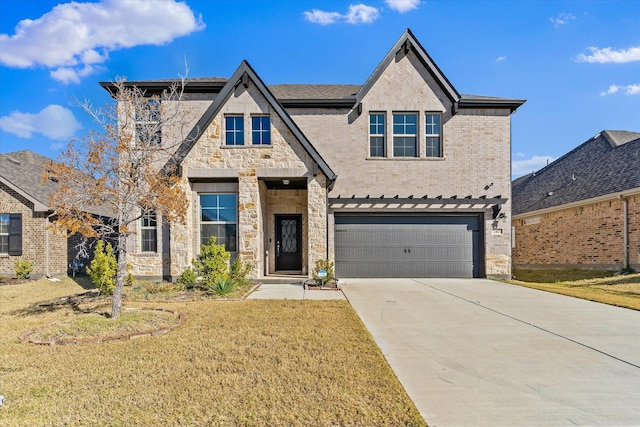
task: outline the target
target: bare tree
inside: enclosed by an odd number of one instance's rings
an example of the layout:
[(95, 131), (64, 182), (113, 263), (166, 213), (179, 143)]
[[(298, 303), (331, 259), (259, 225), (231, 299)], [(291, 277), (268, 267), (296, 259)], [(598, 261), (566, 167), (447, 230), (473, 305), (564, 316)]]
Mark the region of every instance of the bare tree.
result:
[[(57, 163), (51, 165), (45, 175), (59, 183), (58, 190), (50, 197), (50, 203), (56, 214), (55, 227), (70, 234), (79, 233), (85, 237), (108, 239), (113, 242), (117, 260), (116, 284), (113, 294), (111, 317), (116, 318), (121, 314), (123, 286), (127, 272), (127, 240), (135, 228), (133, 224), (147, 214), (161, 215), (165, 221), (184, 223), (186, 210), (186, 194), (178, 183), (179, 177), (169, 168), (164, 168), (181, 141), (179, 137), (163, 138), (163, 131), (177, 136), (187, 123), (180, 104), (184, 90), (185, 78), (178, 82), (174, 83), (160, 95), (147, 96), (143, 90), (120, 79), (111, 85), (111, 94), (116, 101), (96, 110), (89, 101), (81, 102), (82, 107), (98, 124), (99, 130), (90, 132), (80, 140), (70, 142)], [(89, 212), (96, 212), (96, 206), (106, 214), (100, 217)]]

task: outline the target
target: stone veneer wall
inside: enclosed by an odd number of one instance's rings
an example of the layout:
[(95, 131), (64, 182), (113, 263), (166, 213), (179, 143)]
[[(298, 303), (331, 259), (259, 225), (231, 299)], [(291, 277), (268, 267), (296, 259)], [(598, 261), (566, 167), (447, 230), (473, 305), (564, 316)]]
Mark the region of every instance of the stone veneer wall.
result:
[(66, 236), (58, 234), (48, 228), (50, 224), (47, 218), (48, 213), (38, 212), (33, 212), (33, 204), (29, 201), (2, 183), (0, 183), (0, 214), (22, 213), (22, 256), (0, 255), (0, 275), (9, 277), (13, 277), (15, 272), (15, 262), (20, 261), (30, 261), (35, 263), (31, 277), (41, 277), (47, 274), (46, 267), (46, 244), (48, 240), (49, 275), (67, 275), (67, 241)]
[[(240, 85), (213, 119), (209, 126), (181, 164), (183, 175), (180, 185), (190, 196), (186, 225), (175, 224), (171, 225), (170, 276), (175, 279), (189, 264), (199, 249), (198, 185), (189, 182), (189, 177), (197, 171), (208, 171), (213, 186), (223, 183), (237, 183), (238, 205), (238, 256), (253, 266), (248, 277), (260, 277), (264, 272), (264, 254), (265, 250), (264, 225), (267, 208), (264, 204), (265, 192), (260, 183), (262, 171), (272, 171), (267, 178), (277, 177), (279, 172), (283, 174), (282, 178), (298, 178), (310, 175), (314, 162), (283, 122), (253, 85), (246, 88)], [(250, 135), (250, 118), (252, 114), (271, 114), (271, 146), (252, 146)], [(245, 147), (225, 146), (224, 118), (226, 114), (244, 115)], [(315, 177), (310, 184), (315, 195), (322, 192), (322, 199), (326, 200), (326, 184), (320, 185), (320, 178)], [(307, 171), (300, 175), (290, 176), (291, 171)], [(317, 243), (314, 239), (314, 257), (317, 250)]]
[[(515, 246), (513, 250), (513, 262), (515, 267), (522, 268), (532, 267), (536, 268), (566, 268), (621, 269), (624, 265), (623, 231), (624, 215), (623, 200), (615, 199), (534, 215), (520, 215), (513, 222), (515, 230)], [(628, 198), (629, 226), (629, 262), (633, 268), (640, 269), (640, 195), (635, 195)]]

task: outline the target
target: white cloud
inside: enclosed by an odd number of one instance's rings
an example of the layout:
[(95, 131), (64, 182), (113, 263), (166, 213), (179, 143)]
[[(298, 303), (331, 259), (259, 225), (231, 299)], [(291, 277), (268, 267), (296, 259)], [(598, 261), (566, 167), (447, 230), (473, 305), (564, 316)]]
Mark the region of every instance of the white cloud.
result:
[(46, 107), (36, 114), (24, 113), (15, 111), (6, 116), (0, 117), (0, 129), (23, 138), (31, 138), (34, 133), (39, 133), (49, 138), (59, 140), (63, 140), (71, 138), (77, 130), (82, 127), (71, 111), (59, 105), (52, 104)]
[(327, 12), (315, 9), (311, 11), (307, 11), (303, 12), (304, 16), (308, 21), (322, 25), (328, 25), (333, 24), (341, 20), (342, 16), (340, 13), (334, 12)]
[(531, 172), (536, 171), (544, 167), (549, 163), (555, 160), (555, 158), (548, 156), (534, 156), (529, 159), (519, 160), (512, 160), (512, 175), (514, 178)]
[(636, 46), (625, 49), (616, 50), (609, 47), (603, 48), (591, 47), (587, 48), (588, 54), (583, 53), (578, 55), (576, 59), (580, 62), (597, 63), (625, 63), (629, 62), (640, 61), (640, 46)]
[(605, 96), (615, 94), (621, 91), (624, 91), (624, 94), (628, 96), (635, 95), (640, 95), (640, 84), (634, 84), (630, 85), (610, 85), (607, 91), (601, 92), (600, 96)]
[(100, 68), (94, 66), (107, 61), (109, 52), (141, 45), (160, 45), (168, 43), (176, 38), (205, 28), (201, 18), (196, 18), (191, 10), (185, 3), (172, 0), (163, 1), (151, 0), (103, 0), (97, 3), (82, 3), (76, 2), (60, 4), (36, 20), (25, 19), (19, 22), (13, 35), (0, 34), (0, 64), (11, 67), (24, 68), (41, 65), (53, 69), (50, 76), (64, 83), (78, 82), (81, 77), (91, 74)]
[(316, 9), (303, 12), (305, 19), (313, 23), (316, 23), (322, 25), (328, 25), (342, 22), (350, 24), (356, 24), (371, 23), (378, 19), (380, 14), (379, 9), (374, 7), (363, 4), (357, 4), (353, 5), (350, 5), (346, 13), (342, 14), (338, 12), (329, 12)]
[(496, 58), (495, 62), (502, 62), (506, 60), (507, 58), (508, 57), (504, 56), (501, 55)]
[(560, 13), (558, 16), (554, 17), (550, 17), (549, 20), (553, 23), (555, 27), (560, 27), (558, 26), (564, 25), (576, 19), (576, 18), (573, 14), (569, 13)]
[(405, 13), (414, 9), (418, 8), (419, 4), (420, 4), (420, 0), (385, 0), (385, 2), (389, 8), (396, 11), (400, 13)]
[(347, 13), (345, 17), (346, 22), (350, 24), (373, 23), (379, 16), (379, 11), (377, 8), (369, 6), (362, 4), (358, 4), (354, 5), (350, 5)]

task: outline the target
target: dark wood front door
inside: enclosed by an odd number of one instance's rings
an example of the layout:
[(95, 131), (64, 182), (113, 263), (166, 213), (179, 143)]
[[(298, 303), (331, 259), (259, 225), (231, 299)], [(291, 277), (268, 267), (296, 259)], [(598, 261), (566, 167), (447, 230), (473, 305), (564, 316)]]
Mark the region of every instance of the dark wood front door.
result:
[(275, 215), (276, 229), (276, 270), (285, 271), (297, 271), (302, 269), (302, 215)]

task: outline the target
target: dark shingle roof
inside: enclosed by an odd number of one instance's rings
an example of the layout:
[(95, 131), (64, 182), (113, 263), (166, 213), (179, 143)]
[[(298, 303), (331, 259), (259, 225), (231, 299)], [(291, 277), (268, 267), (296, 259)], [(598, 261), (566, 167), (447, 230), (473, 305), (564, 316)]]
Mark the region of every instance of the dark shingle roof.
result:
[(620, 192), (631, 189), (640, 188), (640, 133), (625, 131), (609, 131), (605, 130), (534, 174), (523, 176), (513, 181), (512, 188), (513, 214), (515, 215)]
[(279, 84), (268, 86), (269, 90), (273, 93), (276, 98), (280, 100), (289, 99), (353, 99), (355, 102), (355, 96), (362, 86), (358, 85), (320, 84)]
[(42, 183), (42, 174), (45, 166), (53, 160), (28, 150), (21, 151), (4, 154), (0, 154), (0, 176), (10, 187), (12, 186), (18, 189), (32, 202), (37, 205), (36, 210), (40, 211), (48, 209), (48, 201), (49, 195), (55, 191), (57, 187), (56, 183), (50, 180)]

